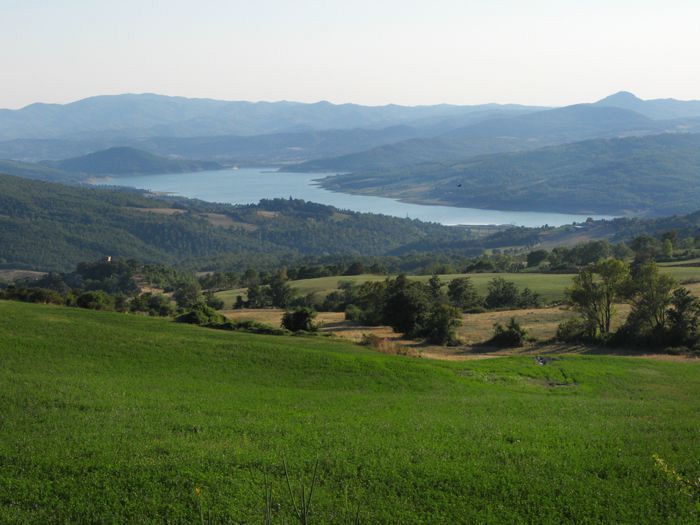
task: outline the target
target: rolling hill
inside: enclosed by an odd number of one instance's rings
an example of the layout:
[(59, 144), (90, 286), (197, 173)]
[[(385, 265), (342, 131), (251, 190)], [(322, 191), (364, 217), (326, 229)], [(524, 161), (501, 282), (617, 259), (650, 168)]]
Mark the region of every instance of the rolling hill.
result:
[(700, 121), (655, 121), (628, 109), (582, 104), (510, 117), (490, 119), (444, 133), (436, 137), (413, 139), (339, 157), (306, 162), (294, 168), (300, 171), (334, 171), (355, 172), (404, 167), (425, 162), (447, 162), (461, 160), (478, 155), (536, 149), (544, 146), (561, 144), (595, 138), (611, 138), (621, 136), (654, 134), (670, 131), (687, 131), (696, 127), (700, 130)]
[(554, 211), (576, 213), (667, 215), (697, 211), (700, 201), (700, 134), (663, 134), (641, 137), (585, 141), (524, 152), (476, 157), (458, 162), (427, 163), (390, 170), (364, 171), (324, 179), (323, 186), (336, 191), (377, 194), (419, 202), (437, 202), (457, 206), (514, 210)]
[(438, 524), (471, 523), (696, 523), (697, 506), (683, 484), (660, 468), (656, 456), (689, 479), (698, 477), (697, 415), (700, 408), (700, 362), (678, 362), (596, 355), (555, 355), (543, 366), (530, 355), (457, 362), (444, 362), (387, 355), (324, 337), (276, 337), (212, 330), (142, 316), (0, 301), (0, 381), (2, 388), (0, 521), (5, 523), (104, 522), (117, 523), (263, 523), (265, 496), (270, 490), (275, 523), (296, 523), (284, 468), (294, 493), (309, 489), (315, 465), (317, 477), (310, 503), (312, 523), (367, 523)]
[(64, 185), (0, 175), (0, 264), (10, 267), (44, 270), (69, 270), (81, 261), (94, 260), (107, 254), (150, 262), (187, 265), (195, 270), (204, 269), (223, 258), (229, 268), (253, 266), (257, 268), (282, 264), (304, 256), (325, 256), (330, 254), (356, 256), (376, 256), (389, 253), (392, 249), (424, 239), (467, 240), (475, 238), (469, 230), (379, 215), (340, 211), (332, 207), (300, 201), (281, 200), (265, 201), (256, 206), (237, 206), (212, 204), (184, 199), (144, 197), (140, 191), (122, 191)]
[(45, 165), (67, 172), (91, 175), (120, 175), (177, 173), (206, 170), (214, 170), (223, 168), (220, 164), (210, 161), (198, 161), (183, 159), (164, 158), (138, 149), (127, 147), (116, 147), (105, 150), (91, 153), (83, 156), (57, 161), (46, 161)]

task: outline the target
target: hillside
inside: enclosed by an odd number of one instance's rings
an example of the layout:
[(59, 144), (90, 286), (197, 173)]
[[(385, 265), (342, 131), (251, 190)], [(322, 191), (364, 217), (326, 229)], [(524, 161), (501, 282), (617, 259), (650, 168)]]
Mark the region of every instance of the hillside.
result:
[(166, 136), (104, 139), (17, 139), (0, 142), (0, 158), (16, 159), (28, 162), (36, 162), (42, 160), (58, 160), (85, 155), (92, 152), (115, 146), (137, 148), (157, 155), (223, 161), (233, 164), (259, 164), (267, 166), (287, 162), (293, 162), (360, 151), (381, 145), (408, 139), (423, 134), (422, 130), (409, 126), (393, 126), (388, 128), (369, 129), (359, 128), (347, 130), (317, 130), (248, 136), (234, 135), (222, 135), (187, 137), (170, 137)]
[(322, 185), (336, 191), (378, 194), (420, 202), (438, 202), (457, 206), (515, 210), (555, 211), (572, 213), (637, 214), (658, 216), (692, 212), (698, 210), (700, 199), (700, 134), (666, 134), (644, 137), (585, 141), (525, 152), (479, 157), (451, 163), (428, 163), (391, 170), (367, 171), (327, 178)]
[(696, 428), (700, 388), (698, 362), (668, 362), (616, 357), (560, 355), (543, 367), (530, 356), (450, 363), (385, 355), (324, 338), (260, 336), (211, 330), (138, 316), (0, 301), (0, 381), (5, 385), (0, 443), (2, 461), (0, 521), (44, 523), (56, 521), (165, 522), (199, 522), (200, 512), (216, 523), (262, 522), (266, 486), (271, 488), (275, 522), (293, 523), (283, 464), (287, 463), (291, 486), (298, 490), (303, 476), (308, 494), (315, 462), (319, 461), (311, 507), (314, 523), (346, 523), (359, 512), (360, 523), (600, 523), (693, 523), (697, 516), (694, 500), (655, 464), (654, 454), (689, 478), (698, 477)]
[(45, 162), (46, 165), (68, 172), (92, 175), (117, 175), (177, 173), (196, 171), (222, 169), (221, 165), (215, 162), (165, 158), (140, 150), (128, 147), (114, 147), (106, 150), (94, 152), (83, 156), (71, 158), (59, 161)]
[(478, 155), (536, 149), (544, 146), (561, 144), (595, 138), (610, 138), (629, 135), (642, 135), (679, 130), (700, 129), (700, 121), (655, 121), (628, 109), (581, 104), (567, 107), (529, 113), (512, 117), (494, 118), (464, 127), (451, 130), (436, 137), (413, 139), (349, 155), (307, 162), (295, 167), (300, 171), (339, 171), (354, 172), (396, 168), (427, 162), (450, 162)]
[(15, 160), (0, 160), (0, 173), (3, 174), (26, 178), (50, 181), (75, 182), (79, 180), (82, 176), (75, 174), (66, 172), (59, 169), (48, 166), (44, 164), (14, 161)]
[(223, 257), (230, 267), (253, 266), (260, 268), (307, 255), (343, 254), (368, 256), (385, 254), (393, 249), (428, 238), (457, 241), (475, 238), (469, 230), (379, 215), (340, 211), (331, 207), (300, 201), (279, 200), (263, 201), (259, 206), (242, 206), (218, 205), (184, 199), (147, 198), (137, 191), (121, 191), (69, 186), (0, 175), (0, 264), (43, 270), (64, 270), (73, 268), (78, 262), (111, 255), (172, 264), (188, 264), (194, 269), (201, 269)]

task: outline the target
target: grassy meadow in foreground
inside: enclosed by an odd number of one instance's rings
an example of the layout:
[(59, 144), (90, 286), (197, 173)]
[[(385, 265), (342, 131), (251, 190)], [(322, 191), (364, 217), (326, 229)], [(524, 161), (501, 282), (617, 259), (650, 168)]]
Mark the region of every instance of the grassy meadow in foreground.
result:
[(375, 354), (363, 348), (322, 338), (260, 336), (211, 330), (144, 317), (0, 301), (0, 523), (111, 522), (200, 523), (200, 513), (213, 523), (262, 523), (266, 474), (272, 486), (272, 523), (294, 523), (282, 464), (286, 458), (294, 490), (303, 474), (308, 488), (313, 467), (318, 458), (318, 478), (311, 504), (311, 523), (351, 523), (358, 509), (361, 523), (698, 523), (698, 503), (652, 459), (655, 453), (686, 478), (700, 477), (700, 361), (668, 362), (605, 356), (561, 356), (541, 367), (529, 356), (454, 363)]

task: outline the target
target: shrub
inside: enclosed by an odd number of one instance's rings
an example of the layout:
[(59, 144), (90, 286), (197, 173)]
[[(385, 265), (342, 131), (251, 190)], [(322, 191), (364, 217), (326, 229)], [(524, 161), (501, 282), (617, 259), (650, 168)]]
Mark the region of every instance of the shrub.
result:
[(505, 327), (500, 323), (496, 323), (494, 326), (494, 334), (489, 343), (495, 346), (504, 347), (519, 347), (523, 346), (527, 332), (518, 322), (513, 316), (509, 321)]
[(363, 334), (360, 344), (370, 347), (381, 353), (393, 355), (401, 355), (415, 357), (420, 357), (420, 354), (416, 350), (397, 343), (387, 338), (381, 337), (375, 334)]
[(590, 330), (583, 320), (578, 317), (573, 317), (559, 324), (556, 335), (556, 340), (563, 342), (581, 342), (591, 338), (589, 336)]
[(351, 304), (346, 307), (345, 312), (345, 319), (349, 321), (356, 322), (362, 322), (363, 313), (362, 309), (355, 305)]
[(217, 328), (234, 331), (241, 331), (258, 334), (271, 335), (284, 335), (289, 332), (280, 328), (276, 328), (270, 325), (251, 320), (229, 320), (220, 325), (217, 325)]
[(180, 322), (205, 326), (220, 325), (226, 322), (226, 318), (210, 307), (202, 303), (197, 303), (190, 310), (177, 317), (175, 321)]
[(313, 309), (306, 307), (301, 307), (293, 310), (289, 310), (284, 313), (282, 320), (282, 327), (293, 332), (305, 331), (310, 332), (317, 331), (318, 327), (313, 322), (317, 314)]
[(2, 294), (2, 298), (21, 301), (25, 302), (47, 304), (54, 304), (61, 305), (65, 303), (65, 299), (60, 294), (53, 290), (42, 288), (23, 288), (17, 289), (11, 286)]
[(145, 312), (152, 316), (162, 316), (164, 317), (172, 315), (173, 311), (173, 305), (170, 299), (165, 295), (146, 292), (134, 298), (131, 302), (129, 306), (130, 311), (135, 312)]
[(87, 291), (78, 296), (76, 302), (78, 307), (82, 308), (100, 310), (105, 310), (113, 308), (113, 299), (102, 291)]

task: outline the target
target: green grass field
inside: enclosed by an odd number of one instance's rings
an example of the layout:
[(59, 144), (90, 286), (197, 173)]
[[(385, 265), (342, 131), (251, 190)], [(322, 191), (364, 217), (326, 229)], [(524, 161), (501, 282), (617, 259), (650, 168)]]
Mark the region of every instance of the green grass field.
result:
[[(467, 276), (471, 278), (478, 292), (484, 296), (487, 292), (488, 282), (495, 277), (500, 277), (514, 282), (521, 288), (528, 287), (541, 295), (544, 301), (548, 303), (564, 299), (564, 292), (571, 282), (572, 274), (515, 273), (473, 273), (471, 274), (452, 274), (439, 276), (443, 282), (448, 283), (454, 278)], [(385, 276), (366, 274), (354, 276), (336, 276), (292, 281), (291, 285), (301, 296), (310, 293), (326, 294), (337, 289), (340, 282), (349, 282), (360, 284), (364, 282), (384, 280)], [(690, 281), (700, 281), (700, 267), (663, 267), (662, 271), (675, 277), (679, 282)], [(234, 303), (237, 295), (245, 296), (245, 288), (218, 292), (216, 295), (223, 300), (228, 308)], [(427, 281), (431, 276), (413, 276), (412, 279)]]
[(273, 523), (294, 523), (282, 466), (286, 457), (294, 486), (302, 474), (309, 479), (316, 458), (319, 462), (310, 523), (351, 523), (357, 505), (362, 523), (538, 523), (698, 523), (697, 500), (685, 494), (680, 484), (655, 466), (654, 453), (686, 477), (700, 477), (700, 362), (669, 362), (605, 356), (566, 356), (540, 367), (529, 356), (454, 363), (380, 355), (359, 347), (322, 338), (271, 337), (217, 331), (143, 317), (0, 301), (0, 523), (200, 523), (200, 506), (206, 523), (263, 523), (264, 488), (259, 483), (266, 472), (272, 486)]

